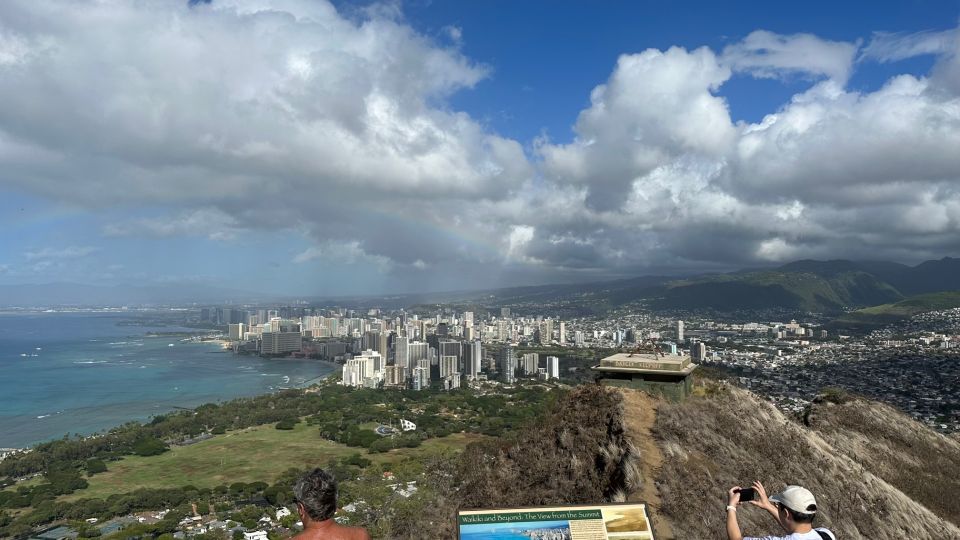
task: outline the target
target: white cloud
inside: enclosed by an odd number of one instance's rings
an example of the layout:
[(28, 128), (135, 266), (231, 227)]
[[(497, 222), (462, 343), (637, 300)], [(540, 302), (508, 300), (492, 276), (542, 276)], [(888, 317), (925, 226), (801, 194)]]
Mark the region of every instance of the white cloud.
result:
[(951, 52), (957, 46), (958, 34), (957, 28), (944, 31), (924, 31), (912, 33), (901, 33), (875, 32), (869, 43), (862, 51), (861, 58), (884, 62), (892, 62), (922, 55), (937, 55)]
[(724, 48), (721, 61), (736, 71), (745, 71), (756, 77), (769, 78), (780, 78), (793, 74), (811, 75), (817, 77), (824, 76), (834, 80), (842, 85), (848, 79), (859, 44), (826, 40), (811, 34), (782, 35), (763, 30), (758, 30), (751, 33), (741, 41)]
[(86, 257), (100, 250), (100, 248), (92, 246), (70, 246), (62, 248), (45, 248), (35, 251), (29, 251), (24, 253), (24, 258), (28, 261), (47, 261), (69, 259), (76, 259)]
[(359, 241), (337, 242), (329, 241), (320, 246), (312, 246), (294, 256), (292, 262), (301, 264), (316, 260), (321, 260), (328, 263), (355, 265), (353, 264), (371, 265), (382, 272), (388, 271), (393, 265), (393, 261), (386, 257), (368, 253), (364, 250)]
[[(455, 275), (457, 282), (522, 275), (536, 281), (573, 276), (607, 276), (649, 271), (721, 269), (806, 256), (916, 259), (960, 252), (960, 81), (956, 50), (930, 45), (931, 35), (884, 46), (876, 36), (863, 55), (880, 60), (937, 49), (937, 67), (928, 77), (899, 76), (872, 93), (845, 89), (858, 45), (801, 34), (784, 36), (758, 30), (719, 54), (707, 48), (651, 50), (620, 56), (606, 81), (599, 81), (575, 122), (573, 141), (534, 140), (535, 167), (519, 142), (499, 136), (446, 100), (482, 82), (491, 70), (463, 56), (452, 27), (435, 42), (407, 27), (393, 3), (346, 17), (325, 1), (221, 1), (188, 9), (185, 2), (0, 2), (0, 21), (20, 23), (0, 33), (0, 184), (91, 210), (150, 208), (150, 216), (105, 226), (106, 235), (238, 237), (252, 230), (304, 234), (312, 243), (291, 261), (368, 266), (421, 283), (428, 267), (432, 276)], [(755, 124), (733, 122), (723, 95), (724, 85), (736, 70), (760, 77), (808, 76), (811, 85)], [(32, 262), (51, 261), (39, 250)]]
[(591, 106), (580, 113), (575, 128), (577, 139), (568, 145), (541, 144), (539, 148), (546, 172), (561, 183), (585, 186), (587, 190), (587, 205), (598, 210), (611, 210), (624, 205), (624, 195), (632, 184), (666, 163), (688, 156), (723, 156), (735, 141), (735, 132), (724, 100), (711, 93), (730, 77), (730, 71), (718, 63), (716, 57), (709, 49), (702, 48), (692, 51), (674, 47), (666, 51), (648, 50), (638, 54), (621, 56), (607, 83), (597, 87), (591, 92)]
[(160, 237), (183, 236), (204, 236), (214, 240), (231, 240), (243, 229), (234, 217), (215, 208), (199, 208), (193, 210), (182, 212), (177, 215), (163, 218), (145, 218), (109, 224), (104, 227), (103, 231), (106, 236), (151, 236)]

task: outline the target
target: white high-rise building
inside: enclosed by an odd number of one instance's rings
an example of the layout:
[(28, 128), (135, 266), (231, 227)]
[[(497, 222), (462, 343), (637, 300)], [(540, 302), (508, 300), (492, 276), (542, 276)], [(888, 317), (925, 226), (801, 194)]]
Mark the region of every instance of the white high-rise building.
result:
[(474, 324), (474, 316), (473, 312), (468, 311), (463, 313), (463, 326), (467, 328), (472, 328)]
[(584, 345), (584, 335), (582, 331), (576, 330), (574, 336), (575, 346), (578, 347), (583, 347)]
[(359, 387), (363, 385), (363, 381), (367, 378), (367, 363), (365, 359), (359, 358), (355, 358), (347, 360), (342, 369), (342, 377), (340, 383), (342, 385), (352, 387)]
[(546, 358), (547, 370), (547, 377), (553, 379), (559, 379), (559, 361), (558, 357), (554, 356), (549, 356)]
[(228, 333), (229, 340), (234, 341), (239, 341), (243, 339), (245, 325), (242, 323), (238, 323), (236, 324), (229, 324), (228, 329), (229, 335)]
[(500, 375), (504, 382), (511, 384), (515, 382), (516, 378), (517, 359), (515, 349), (510, 346), (504, 346), (500, 352), (500, 364), (499, 369)]
[(682, 320), (678, 320), (677, 323), (677, 341), (681, 343), (684, 339), (684, 323)]
[(347, 386), (364, 386), (370, 384), (371, 381), (376, 382), (383, 381), (385, 374), (384, 358), (376, 351), (370, 350), (365, 350), (361, 354), (347, 361), (343, 367), (341, 384)]
[(566, 341), (565, 322), (560, 320), (559, 325), (559, 334), (558, 339), (560, 346), (566, 346)]
[(440, 355), (439, 375), (441, 380), (454, 373), (459, 373), (458, 368), (458, 358), (453, 355)]
[(428, 364), (425, 366), (421, 365), (413, 369), (412, 380), (414, 390), (419, 390), (429, 388), (430, 384), (430, 369)]
[(527, 353), (523, 355), (522, 369), (525, 375), (529, 376), (532, 375), (536, 375), (539, 364), (539, 353)]

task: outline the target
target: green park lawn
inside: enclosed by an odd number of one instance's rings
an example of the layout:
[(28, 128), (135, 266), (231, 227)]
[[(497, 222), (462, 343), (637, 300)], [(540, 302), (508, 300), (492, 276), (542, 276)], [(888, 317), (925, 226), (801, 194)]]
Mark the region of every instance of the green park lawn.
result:
[(140, 488), (169, 488), (190, 485), (200, 488), (242, 482), (262, 481), (271, 483), (284, 471), (290, 468), (304, 469), (315, 466), (324, 466), (333, 458), (339, 458), (358, 453), (377, 463), (392, 463), (435, 449), (461, 449), (471, 442), (482, 439), (483, 435), (458, 433), (439, 439), (428, 439), (419, 448), (393, 450), (389, 452), (369, 454), (363, 448), (354, 448), (322, 438), (317, 427), (298, 422), (293, 430), (278, 430), (272, 425), (264, 425), (227, 433), (189, 446), (175, 447), (161, 455), (147, 457), (129, 456), (117, 461), (107, 463), (108, 471), (88, 478), (89, 487), (60, 499), (69, 501), (84, 498), (105, 498), (113, 494), (130, 492)]

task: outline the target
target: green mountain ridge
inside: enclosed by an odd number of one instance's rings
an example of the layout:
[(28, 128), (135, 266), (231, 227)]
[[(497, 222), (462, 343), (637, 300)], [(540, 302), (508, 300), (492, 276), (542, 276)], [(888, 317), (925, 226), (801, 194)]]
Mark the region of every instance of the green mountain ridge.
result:
[(834, 325), (865, 326), (877, 326), (897, 322), (925, 312), (950, 309), (960, 307), (960, 291), (945, 291), (913, 296), (897, 302), (878, 305), (862, 309), (845, 314), (834, 321)]

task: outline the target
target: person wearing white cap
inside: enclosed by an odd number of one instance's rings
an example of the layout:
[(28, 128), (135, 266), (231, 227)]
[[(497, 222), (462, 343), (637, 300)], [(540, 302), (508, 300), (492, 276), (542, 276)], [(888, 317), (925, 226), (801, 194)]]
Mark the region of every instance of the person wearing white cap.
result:
[(824, 528), (814, 529), (812, 524), (817, 512), (816, 500), (810, 491), (800, 486), (789, 485), (783, 491), (768, 498), (764, 487), (758, 480), (752, 484), (756, 494), (755, 499), (748, 501), (753, 505), (767, 510), (788, 534), (783, 536), (743, 537), (737, 519), (737, 508), (741, 501), (741, 486), (735, 486), (728, 491), (727, 519), (727, 531), (729, 540), (837, 540), (832, 532)]

